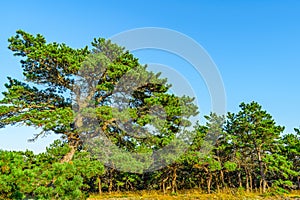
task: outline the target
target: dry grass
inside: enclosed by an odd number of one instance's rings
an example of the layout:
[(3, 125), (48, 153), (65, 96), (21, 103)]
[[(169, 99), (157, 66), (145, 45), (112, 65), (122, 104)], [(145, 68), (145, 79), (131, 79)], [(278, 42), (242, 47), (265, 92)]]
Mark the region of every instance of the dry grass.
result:
[(228, 189), (216, 193), (206, 194), (198, 190), (186, 190), (180, 191), (176, 194), (173, 195), (169, 194), (164, 195), (162, 192), (156, 191), (149, 191), (127, 192), (115, 192), (110, 194), (106, 193), (99, 195), (92, 195), (88, 200), (105, 200), (103, 199), (110, 200), (120, 200), (118, 199), (127, 200), (135, 200), (139, 199), (148, 200), (164, 200), (179, 199), (177, 200), (185, 199), (212, 200), (214, 199), (219, 200), (256, 200), (263, 199), (272, 200), (283, 199), (290, 200), (288, 199), (295, 200), (300, 200), (300, 191), (295, 191), (290, 194), (283, 195), (279, 196), (269, 196), (261, 195), (258, 193), (250, 193)]

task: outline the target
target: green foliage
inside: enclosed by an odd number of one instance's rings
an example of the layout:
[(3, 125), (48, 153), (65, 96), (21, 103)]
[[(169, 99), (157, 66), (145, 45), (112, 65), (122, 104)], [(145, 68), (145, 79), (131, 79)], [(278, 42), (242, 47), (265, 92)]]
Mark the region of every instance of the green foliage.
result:
[(237, 167), (237, 164), (233, 162), (228, 161), (224, 163), (224, 168), (229, 171), (235, 171)]
[[(126, 191), (153, 189), (166, 191), (170, 189), (172, 194), (176, 194), (179, 189), (196, 189), (210, 191), (229, 188), (238, 188), (238, 193), (243, 194), (248, 191), (258, 190), (267, 194), (281, 194), (293, 189), (300, 189), (300, 130), (296, 128), (294, 134), (283, 134), (284, 127), (277, 125), (274, 119), (257, 102), (241, 103), (239, 112), (220, 116), (213, 113), (204, 117), (207, 121), (205, 125), (196, 124), (193, 130), (185, 129), (191, 125), (189, 118), (198, 114), (197, 108), (193, 103), (194, 99), (186, 96), (179, 97), (171, 93), (167, 80), (160, 77), (160, 73), (154, 73), (147, 70), (147, 66), (142, 66), (132, 54), (116, 44), (102, 38), (96, 39), (92, 42), (92, 48), (73, 49), (64, 44), (48, 43), (40, 33), (35, 36), (20, 30), (9, 41), (9, 49), (21, 58), (21, 64), (25, 78), (25, 82), (8, 77), (8, 82), (0, 103), (0, 129), (10, 125), (24, 125), (42, 129), (41, 133), (36, 135), (33, 140), (44, 134), (54, 133), (62, 135), (62, 140), (57, 140), (47, 148), (46, 152), (36, 155), (32, 151), (18, 152), (0, 151), (0, 199), (23, 199), (27, 198), (44, 199), (85, 199), (91, 193), (99, 192)], [(165, 154), (159, 156), (160, 163), (154, 163), (151, 155), (164, 147)], [(157, 130), (155, 134), (146, 127), (151, 127)], [(165, 166), (154, 171), (156, 165)], [(106, 142), (111, 141), (108, 149)]]
[[(92, 42), (92, 50), (85, 47), (81, 49), (74, 49), (64, 44), (52, 43), (47, 43), (44, 37), (39, 34), (35, 36), (18, 29), (16, 36), (9, 38), (9, 49), (21, 58), (21, 64), (26, 83), (8, 77), (8, 82), (5, 86), (7, 91), (3, 92), (4, 97), (0, 102), (0, 128), (10, 125), (22, 125), (31, 126), (42, 129), (41, 133), (36, 135), (33, 140), (37, 139), (40, 135), (52, 133), (61, 134), (71, 149), (70, 153), (65, 155), (62, 161), (70, 161), (76, 149), (82, 147), (82, 138), (95, 138), (100, 131), (117, 147), (127, 152), (141, 153), (139, 151), (151, 152), (168, 145), (176, 136), (178, 132), (191, 125), (189, 117), (197, 115), (197, 106), (193, 104), (194, 99), (186, 96), (179, 97), (168, 92), (171, 86), (167, 84), (167, 79), (160, 78), (160, 73), (154, 73), (147, 70), (147, 66), (142, 66), (132, 54), (116, 44), (102, 38), (96, 39)], [(131, 159), (126, 153), (118, 155), (118, 159)], [(157, 130), (154, 135), (147, 127), (152, 126)], [(91, 122), (95, 122), (94, 127), (90, 127)]]
[(14, 152), (0, 151), (0, 173), (0, 181), (1, 185), (0, 190), (0, 197), (5, 198), (22, 199), (31, 197), (41, 199), (85, 199), (88, 195), (90, 180), (103, 174), (104, 170), (103, 164), (102, 164), (97, 160), (92, 159), (90, 155), (86, 152), (77, 152), (74, 160), (68, 163), (60, 163), (59, 161), (63, 153), (68, 153), (68, 145), (62, 143), (57, 140), (47, 150), (47, 152), (35, 155), (31, 151), (21, 152)]

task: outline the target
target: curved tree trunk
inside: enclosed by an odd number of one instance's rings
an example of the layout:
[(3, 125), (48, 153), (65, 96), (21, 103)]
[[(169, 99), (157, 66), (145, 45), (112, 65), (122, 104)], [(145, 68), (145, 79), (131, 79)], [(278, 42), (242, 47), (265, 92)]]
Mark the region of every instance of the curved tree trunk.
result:
[(177, 190), (177, 186), (176, 182), (177, 178), (177, 166), (174, 166), (173, 169), (172, 184), (172, 193), (175, 193)]
[(64, 156), (61, 160), (60, 163), (69, 162), (71, 161), (76, 151), (79, 144), (80, 138), (79, 140), (79, 135), (74, 133), (69, 133), (67, 134), (68, 136), (68, 145), (70, 149), (70, 151), (65, 155)]
[(76, 148), (78, 147), (71, 145), (69, 145), (70, 149), (70, 151), (65, 155), (64, 156), (61, 160), (60, 162), (62, 163), (69, 162), (71, 161), (76, 151)]
[(162, 187), (164, 195), (166, 194), (166, 185), (165, 185), (168, 179), (168, 177), (162, 180)]

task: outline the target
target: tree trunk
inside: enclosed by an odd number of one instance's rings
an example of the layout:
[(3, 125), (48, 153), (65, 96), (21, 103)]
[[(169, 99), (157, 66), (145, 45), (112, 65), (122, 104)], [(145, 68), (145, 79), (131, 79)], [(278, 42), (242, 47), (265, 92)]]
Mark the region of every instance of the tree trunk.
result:
[(244, 167), (246, 178), (246, 191), (249, 192), (250, 185), (249, 187), (250, 184), (249, 183), (249, 171), (245, 165)]
[(246, 191), (249, 192), (249, 177), (247, 172), (246, 175)]
[(109, 183), (108, 192), (111, 193), (112, 192), (113, 184), (113, 173), (114, 169), (110, 169), (112, 170), (109, 170)]
[(203, 176), (200, 177), (200, 182), (199, 189), (203, 190), (203, 186), (205, 185), (205, 178), (204, 180)]
[(102, 185), (100, 176), (98, 176), (98, 189), (99, 195), (102, 195)]
[(234, 187), (232, 183), (230, 173), (231, 175), (230, 171), (228, 174), (227, 172), (228, 178), (228, 187), (233, 188)]
[(65, 156), (61, 159), (60, 163), (70, 162), (72, 159), (76, 151), (77, 145), (73, 145), (69, 144), (70, 150), (66, 155), (63, 155)]
[(166, 193), (166, 189), (165, 184), (168, 179), (168, 177), (162, 180), (162, 185), (164, 196)]
[(251, 172), (249, 172), (249, 176), (250, 186), (250, 192), (254, 191), (253, 190), (253, 182)]
[(134, 190), (134, 188), (132, 184), (131, 185), (130, 181), (127, 180), (126, 183), (126, 189), (127, 191)]
[(226, 187), (226, 184), (224, 180), (224, 173), (222, 169), (220, 172), (221, 180), (223, 188)]
[(260, 193), (264, 193), (262, 191), (262, 179), (260, 179), (259, 189)]
[(177, 184), (176, 183), (177, 175), (176, 170), (177, 172), (177, 166), (174, 166), (173, 169), (172, 184), (172, 193), (175, 193), (177, 190)]
[(241, 173), (241, 167), (238, 172), (238, 177), (239, 187), (242, 188), (242, 184)]
[(220, 191), (219, 179), (217, 174), (215, 172), (215, 181), (217, 189), (218, 194)]
[(66, 134), (68, 135), (68, 145), (70, 149), (70, 151), (65, 155), (64, 156), (61, 160), (60, 163), (70, 162), (72, 159), (76, 151), (79, 144), (80, 138), (79, 140), (79, 135), (77, 134), (71, 133)]
[(267, 192), (266, 191), (266, 185), (267, 185), (266, 183), (264, 170), (263, 165), (261, 154), (260, 149), (257, 149), (258, 161), (259, 161), (260, 173), (261, 177), (260, 186), (260, 191), (263, 193)]
[(212, 174), (210, 171), (209, 175), (209, 179), (208, 177), (207, 184), (208, 194), (212, 193), (211, 192), (211, 186), (212, 178)]

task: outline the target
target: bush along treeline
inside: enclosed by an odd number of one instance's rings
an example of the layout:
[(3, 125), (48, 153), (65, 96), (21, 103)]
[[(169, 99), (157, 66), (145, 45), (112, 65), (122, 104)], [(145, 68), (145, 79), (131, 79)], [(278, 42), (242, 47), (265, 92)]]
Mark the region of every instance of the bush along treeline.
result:
[(0, 151), (0, 166), (1, 171), (0, 182), (0, 199), (22, 199), (26, 198), (41, 199), (84, 199), (97, 187), (96, 185), (100, 175), (104, 174), (104, 166), (99, 161), (94, 159), (85, 152), (77, 152), (72, 160), (73, 161), (61, 163), (61, 158), (70, 151), (68, 146), (57, 139), (46, 151), (47, 152), (36, 155), (29, 151), (22, 152), (8, 151)]
[[(241, 104), (239, 113), (229, 113), (225, 116), (219, 116), (213, 113), (206, 117), (206, 125), (196, 124), (191, 131), (183, 131), (192, 126), (189, 118), (198, 115), (197, 106), (193, 104), (194, 99), (186, 96), (179, 97), (171, 93), (166, 79), (160, 78), (160, 73), (156, 74), (147, 70), (147, 66), (142, 66), (134, 56), (123, 48), (102, 38), (96, 39), (92, 42), (92, 48), (74, 49), (64, 44), (48, 43), (40, 33), (35, 36), (20, 30), (9, 41), (9, 48), (15, 55), (20, 57), (25, 81), (23, 82), (9, 77), (0, 104), (0, 128), (12, 125), (23, 125), (37, 128), (42, 131), (33, 137), (32, 141), (48, 134), (60, 134), (62, 139), (54, 142), (45, 152), (37, 155), (30, 151), (20, 152), (0, 151), (0, 199), (22, 199), (26, 198), (43, 199), (83, 199), (94, 193), (121, 191), (156, 190), (175, 193), (179, 190), (195, 188), (209, 193), (227, 188), (235, 188), (241, 190), (275, 194), (300, 189), (299, 171), (300, 133), (299, 129), (295, 129), (295, 133), (283, 134), (284, 127), (277, 125), (271, 115), (255, 102)], [(151, 171), (142, 171), (147, 163), (133, 161), (131, 155), (142, 153), (150, 154), (173, 143), (179, 132), (184, 132), (180, 137), (189, 141), (188, 146), (178, 157), (173, 151), (160, 159), (169, 165)], [(110, 153), (101, 148), (91, 149), (86, 142), (86, 138), (94, 139), (94, 145), (102, 147), (106, 140), (100, 140), (104, 137), (126, 154), (102, 155)], [(149, 126), (158, 130), (155, 134), (144, 128)], [(125, 165), (115, 166), (117, 160), (125, 160)], [(154, 108), (163, 108), (163, 117), (159, 116), (160, 109)], [(100, 138), (97, 132), (101, 132)]]

